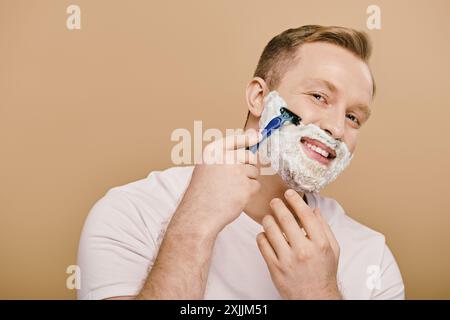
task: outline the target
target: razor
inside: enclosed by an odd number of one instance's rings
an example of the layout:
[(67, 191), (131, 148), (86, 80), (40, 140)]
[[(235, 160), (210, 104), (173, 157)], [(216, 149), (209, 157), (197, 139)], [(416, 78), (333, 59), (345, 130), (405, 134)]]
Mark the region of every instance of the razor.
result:
[(254, 145), (245, 149), (252, 151), (251, 152), (255, 153), (259, 150), (259, 145), (272, 134), (272, 132), (278, 129), (287, 122), (291, 122), (295, 125), (299, 125), (301, 120), (299, 116), (295, 114), (291, 111), (284, 107), (280, 109), (281, 114), (269, 121), (269, 122), (263, 130), (262, 135), (261, 141)]

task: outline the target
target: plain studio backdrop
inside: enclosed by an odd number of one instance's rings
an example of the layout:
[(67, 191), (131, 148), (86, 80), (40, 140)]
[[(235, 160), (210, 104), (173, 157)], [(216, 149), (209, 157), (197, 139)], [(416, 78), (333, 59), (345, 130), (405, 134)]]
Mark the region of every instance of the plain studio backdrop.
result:
[[(449, 77), (450, 67), (449, 21), (450, 5), (449, 1), (230, 1), (34, 1), (0, 0), (0, 298), (75, 298), (75, 291), (66, 287), (67, 267), (75, 264), (79, 238), (83, 223), (91, 207), (110, 188), (146, 177), (151, 171), (172, 167), (171, 150), (177, 143), (170, 140), (171, 133), (179, 127), (193, 131), (194, 120), (203, 120), (203, 128), (239, 128), (243, 126), (247, 111), (244, 97), (245, 86), (251, 77), (262, 49), (273, 36), (286, 29), (306, 24), (339, 25), (365, 30), (371, 37), (374, 47), (371, 64), (378, 87), (372, 118), (361, 130), (359, 144), (352, 164), (338, 180), (324, 190), (324, 194), (337, 199), (351, 217), (370, 227), (383, 233), (398, 262), (405, 281), (407, 298), (450, 298), (450, 197), (448, 185), (450, 174), (450, 152), (449, 135), (450, 103)], [(381, 8), (381, 30), (368, 30), (366, 8), (373, 3)], [(81, 30), (68, 30), (66, 9), (73, 3), (81, 8)]]

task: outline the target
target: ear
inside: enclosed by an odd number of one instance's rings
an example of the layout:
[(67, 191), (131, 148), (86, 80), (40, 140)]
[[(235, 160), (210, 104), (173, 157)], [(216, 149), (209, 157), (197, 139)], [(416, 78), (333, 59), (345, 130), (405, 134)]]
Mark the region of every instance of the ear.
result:
[(246, 91), (246, 100), (248, 107), (249, 111), (254, 117), (259, 118), (264, 108), (264, 97), (269, 93), (269, 89), (266, 83), (262, 78), (258, 77), (254, 77), (251, 81), (247, 86)]

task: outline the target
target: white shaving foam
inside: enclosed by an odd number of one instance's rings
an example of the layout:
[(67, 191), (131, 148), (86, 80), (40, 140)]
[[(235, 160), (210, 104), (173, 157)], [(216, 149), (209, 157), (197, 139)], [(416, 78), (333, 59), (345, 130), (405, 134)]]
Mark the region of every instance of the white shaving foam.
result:
[[(328, 184), (335, 180), (340, 173), (348, 166), (353, 156), (344, 142), (336, 140), (319, 127), (313, 124), (304, 125), (302, 122), (297, 126), (287, 122), (278, 130), (274, 131), (270, 137), (261, 143), (259, 151), (260, 158), (262, 163), (271, 164), (271, 166), (292, 189), (303, 192), (317, 192)], [(310, 158), (305, 152), (300, 141), (302, 137), (306, 137), (317, 140), (336, 151), (336, 156), (327, 166), (315, 160)], [(265, 98), (264, 102), (265, 106), (258, 124), (262, 130), (269, 122), (273, 118), (281, 114), (280, 109), (283, 107), (288, 108), (286, 103), (279, 95), (276, 91), (271, 91)]]

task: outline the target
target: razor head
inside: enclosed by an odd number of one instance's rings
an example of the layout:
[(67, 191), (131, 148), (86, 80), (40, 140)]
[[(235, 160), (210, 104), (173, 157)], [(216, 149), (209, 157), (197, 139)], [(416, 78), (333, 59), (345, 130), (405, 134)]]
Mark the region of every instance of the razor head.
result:
[(256, 153), (262, 141), (266, 139), (271, 136), (272, 132), (278, 129), (287, 121), (292, 123), (297, 126), (301, 123), (301, 118), (286, 108), (282, 107), (280, 110), (280, 115), (276, 117), (269, 121), (269, 122), (266, 126), (263, 131), (263, 136), (260, 142), (250, 147), (246, 147), (246, 149), (252, 151), (250, 152)]
[(296, 126), (300, 124), (301, 118), (288, 109), (284, 107), (283, 106), (280, 110), (281, 114), (284, 119), (289, 121), (296, 125)]

